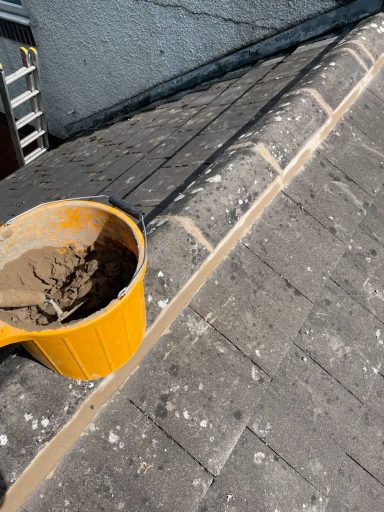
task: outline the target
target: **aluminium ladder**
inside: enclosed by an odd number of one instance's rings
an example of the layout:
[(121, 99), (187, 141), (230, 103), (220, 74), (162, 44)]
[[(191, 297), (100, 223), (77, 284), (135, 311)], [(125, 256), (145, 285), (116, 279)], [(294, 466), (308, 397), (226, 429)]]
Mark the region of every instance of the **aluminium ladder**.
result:
[[(21, 46), (20, 50), (23, 67), (8, 76), (5, 75), (2, 65), (0, 63), (0, 96), (3, 102), (4, 110), (8, 123), (18, 162), (20, 166), (26, 165), (33, 161), (46, 152), (49, 146), (46, 119), (43, 110), (41, 95), (41, 90), (38, 66), (38, 58), (36, 48), (31, 48), (27, 49)], [(27, 90), (15, 98), (11, 99), (8, 86), (23, 77), (26, 77)], [(32, 111), (17, 120), (14, 113), (15, 109), (29, 100)], [(23, 138), (20, 138), (19, 130), (27, 125), (31, 125), (35, 128), (30, 134)], [(35, 141), (37, 142), (38, 147), (27, 155), (24, 154), (24, 149)]]

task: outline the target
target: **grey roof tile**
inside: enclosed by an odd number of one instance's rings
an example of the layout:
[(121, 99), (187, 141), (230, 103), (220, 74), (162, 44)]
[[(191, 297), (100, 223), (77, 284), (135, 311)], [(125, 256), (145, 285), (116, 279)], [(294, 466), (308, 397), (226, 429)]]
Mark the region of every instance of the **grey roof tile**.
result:
[(303, 477), (325, 496), (329, 494), (333, 483), (333, 474), (343, 452), (342, 448), (329, 438), (328, 432), (319, 430), (316, 416), (301, 415), (298, 406), (300, 402), (300, 396), (296, 391), (294, 386), (287, 386), (287, 383), (281, 380), (273, 380), (255, 408), (255, 413), (249, 427), (275, 452), (281, 457)]
[(311, 305), (301, 294), (249, 250), (240, 244), (232, 251), (228, 257), (216, 270), (212, 276), (192, 299), (191, 305), (197, 311), (259, 366), (270, 375), (274, 374), (307, 315)]
[(246, 428), (239, 440), (220, 476), (216, 478), (199, 507), (197, 512), (238, 512), (273, 511), (290, 512), (302, 510), (316, 510), (316, 512), (325, 512), (327, 498), (323, 496), (308, 482), (254, 434)]
[(244, 239), (244, 243), (264, 261), (309, 299), (313, 300), (320, 295), (325, 282), (343, 253), (345, 246), (317, 221), (286, 196), (282, 194), (264, 213), (261, 219), (255, 223), (249, 235)]
[(320, 148), (319, 152), (329, 160), (335, 166), (364, 190), (372, 196), (376, 194), (383, 182), (384, 156), (382, 148), (378, 146), (367, 137), (357, 128), (346, 121), (341, 121), (339, 124)]
[(286, 388), (286, 393), (292, 392), (291, 409), (293, 414), (305, 418), (310, 423), (316, 426), (318, 432), (327, 436), (332, 442), (337, 444), (345, 450), (348, 446), (353, 430), (363, 411), (363, 406), (360, 401), (341, 384), (329, 373), (298, 347), (293, 344), (278, 369), (273, 380), (281, 388)]
[(24, 506), (25, 512), (40, 511), (61, 512), (67, 508), (84, 511), (99, 510), (105, 509), (111, 512), (126, 510), (133, 512), (155, 512), (175, 510), (186, 512), (193, 512), (210, 485), (212, 478), (190, 455), (183, 450), (129, 401), (120, 395), (114, 398), (78, 442), (74, 453), (64, 459), (51, 478), (46, 481), (41, 491), (33, 496)]
[(298, 204), (303, 206), (306, 211), (316, 219), (341, 241), (348, 243), (353, 236), (355, 231), (364, 218), (371, 202), (372, 198), (327, 160), (320, 155), (316, 155), (294, 179), (286, 188), (285, 193)]
[(321, 299), (316, 303), (294, 342), (306, 352), (321, 366), (358, 398), (363, 402), (367, 399), (372, 386), (382, 365), (384, 350), (381, 340), (377, 333), (382, 327), (382, 323), (356, 302), (332, 281), (328, 281), (323, 291)]
[(218, 474), (225, 463), (249, 419), (252, 405), (256, 404), (261, 395), (262, 386), (269, 378), (257, 368), (228, 341), (192, 310), (186, 309), (173, 324), (169, 333), (164, 336), (121, 391), (122, 395), (130, 399), (174, 439), (214, 474)]

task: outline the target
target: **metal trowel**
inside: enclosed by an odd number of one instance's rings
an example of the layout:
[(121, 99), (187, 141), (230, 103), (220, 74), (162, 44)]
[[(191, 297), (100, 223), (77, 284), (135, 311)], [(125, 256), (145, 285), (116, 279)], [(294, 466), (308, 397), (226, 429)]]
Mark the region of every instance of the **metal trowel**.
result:
[(72, 314), (83, 305), (85, 301), (78, 304), (75, 307), (68, 311), (64, 312), (56, 302), (47, 294), (41, 292), (26, 290), (18, 290), (11, 289), (7, 290), (0, 290), (0, 308), (16, 308), (34, 306), (42, 306), (49, 303), (53, 308), (58, 317), (58, 321), (61, 322)]

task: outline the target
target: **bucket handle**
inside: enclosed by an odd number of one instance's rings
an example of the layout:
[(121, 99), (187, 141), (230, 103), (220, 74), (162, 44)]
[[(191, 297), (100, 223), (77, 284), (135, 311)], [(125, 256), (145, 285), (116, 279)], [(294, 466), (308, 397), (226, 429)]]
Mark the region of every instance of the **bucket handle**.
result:
[(147, 233), (144, 218), (144, 214), (140, 209), (117, 196), (97, 195), (87, 196), (72, 198), (66, 198), (42, 203), (18, 215), (7, 221), (4, 225), (8, 226), (18, 218), (44, 205), (65, 201), (82, 200), (107, 199), (109, 203), (127, 213), (136, 219), (141, 223), (144, 240), (144, 256), (141, 265), (136, 271), (129, 284), (119, 292), (118, 297), (120, 300), (125, 295), (146, 263), (147, 259)]
[(138, 220), (142, 222), (142, 217), (144, 217), (144, 215), (142, 211), (137, 207), (136, 206), (129, 203), (125, 200), (115, 195), (113, 195), (109, 197), (109, 203), (112, 205), (117, 207), (130, 215)]
[(111, 195), (113, 196), (108, 197), (109, 203), (135, 218), (140, 222), (142, 226), (142, 230), (144, 238), (144, 257), (140, 266), (136, 271), (129, 285), (123, 289), (119, 292), (118, 297), (120, 299), (125, 295), (132, 284), (136, 277), (140, 272), (146, 263), (147, 257), (147, 234), (146, 227), (144, 219), (144, 213), (140, 209), (133, 205), (129, 203), (125, 200), (115, 195)]

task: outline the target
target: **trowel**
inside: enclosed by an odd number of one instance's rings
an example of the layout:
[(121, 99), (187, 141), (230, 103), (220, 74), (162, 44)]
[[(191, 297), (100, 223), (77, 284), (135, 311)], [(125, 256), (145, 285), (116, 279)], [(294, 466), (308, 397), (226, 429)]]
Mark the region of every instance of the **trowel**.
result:
[(64, 312), (56, 302), (47, 294), (41, 292), (26, 290), (18, 290), (11, 289), (7, 290), (0, 290), (0, 308), (17, 308), (33, 306), (42, 306), (45, 304), (50, 304), (54, 309), (60, 323), (67, 318), (83, 305), (85, 301), (77, 305), (69, 311)]

